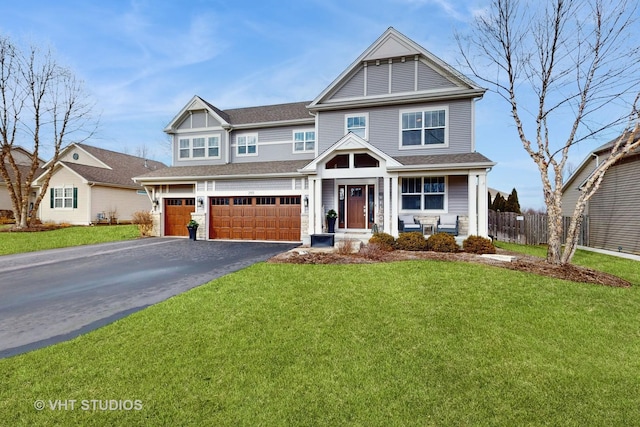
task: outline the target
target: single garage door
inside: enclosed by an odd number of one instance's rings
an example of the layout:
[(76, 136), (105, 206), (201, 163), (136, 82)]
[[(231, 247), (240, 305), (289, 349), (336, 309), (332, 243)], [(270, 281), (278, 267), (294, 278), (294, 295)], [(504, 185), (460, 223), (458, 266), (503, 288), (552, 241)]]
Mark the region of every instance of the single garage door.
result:
[(195, 211), (195, 198), (166, 198), (164, 205), (164, 236), (188, 236), (188, 230), (186, 226), (191, 219), (191, 213)]
[(281, 241), (300, 241), (301, 213), (300, 196), (269, 196), (267, 197), (218, 197), (210, 198), (210, 223), (209, 238), (214, 239), (235, 239)]

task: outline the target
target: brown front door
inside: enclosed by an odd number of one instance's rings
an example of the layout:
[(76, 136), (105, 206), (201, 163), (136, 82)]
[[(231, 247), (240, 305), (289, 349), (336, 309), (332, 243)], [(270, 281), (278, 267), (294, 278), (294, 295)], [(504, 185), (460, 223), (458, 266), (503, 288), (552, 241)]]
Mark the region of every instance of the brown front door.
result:
[(365, 213), (366, 215), (365, 205), (367, 198), (366, 185), (349, 185), (347, 188), (347, 228), (358, 229), (362, 229), (366, 228), (365, 222), (366, 218)]

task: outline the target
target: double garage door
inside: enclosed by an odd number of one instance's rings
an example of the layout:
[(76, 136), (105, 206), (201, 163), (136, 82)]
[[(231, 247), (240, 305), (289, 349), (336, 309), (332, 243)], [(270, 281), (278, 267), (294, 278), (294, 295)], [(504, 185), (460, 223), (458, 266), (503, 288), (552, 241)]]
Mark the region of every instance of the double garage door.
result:
[(218, 197), (210, 198), (210, 221), (209, 238), (216, 239), (270, 240), (275, 241), (300, 241), (301, 215), (300, 196), (262, 196), (260, 197)]
[[(215, 239), (290, 241), (299, 241), (301, 224), (301, 203), (300, 196), (263, 196), (259, 197), (215, 197), (209, 199), (209, 239)], [(191, 218), (191, 213), (195, 211), (195, 198), (174, 198), (165, 200), (165, 236), (188, 236), (186, 225)]]

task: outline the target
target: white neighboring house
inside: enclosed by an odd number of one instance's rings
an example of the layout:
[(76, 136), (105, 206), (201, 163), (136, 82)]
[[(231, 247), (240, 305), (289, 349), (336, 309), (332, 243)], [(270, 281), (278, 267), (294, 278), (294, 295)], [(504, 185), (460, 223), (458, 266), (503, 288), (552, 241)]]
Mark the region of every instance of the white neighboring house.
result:
[[(76, 225), (88, 225), (99, 222), (109, 222), (113, 223), (130, 221), (134, 212), (151, 210), (152, 204), (144, 189), (132, 180), (133, 176), (158, 170), (167, 167), (163, 163), (78, 143), (73, 143), (63, 149), (55, 166), (46, 195), (41, 202), (38, 215), (43, 222), (51, 221)], [(41, 175), (34, 183), (34, 187), (41, 188)], [(50, 165), (45, 163), (44, 168)]]

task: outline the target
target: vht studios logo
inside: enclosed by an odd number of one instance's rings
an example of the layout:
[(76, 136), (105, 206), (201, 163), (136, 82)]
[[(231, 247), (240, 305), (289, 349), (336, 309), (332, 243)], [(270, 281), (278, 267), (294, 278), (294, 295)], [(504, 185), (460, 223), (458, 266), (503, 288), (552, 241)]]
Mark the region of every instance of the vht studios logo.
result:
[(108, 400), (88, 399), (79, 400), (73, 399), (57, 399), (53, 400), (36, 400), (33, 407), (38, 411), (46, 409), (54, 411), (72, 411), (76, 410), (91, 411), (138, 411), (143, 409), (143, 404), (141, 400), (118, 400), (112, 399)]

